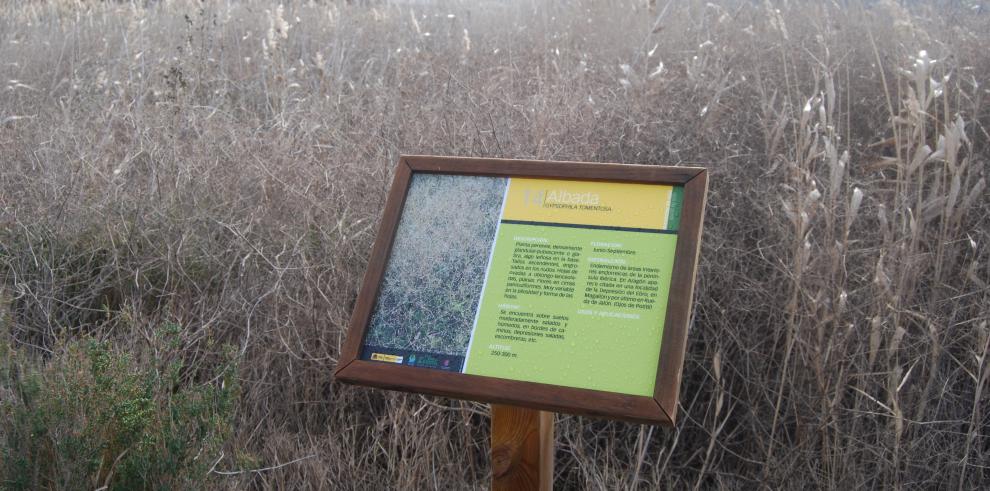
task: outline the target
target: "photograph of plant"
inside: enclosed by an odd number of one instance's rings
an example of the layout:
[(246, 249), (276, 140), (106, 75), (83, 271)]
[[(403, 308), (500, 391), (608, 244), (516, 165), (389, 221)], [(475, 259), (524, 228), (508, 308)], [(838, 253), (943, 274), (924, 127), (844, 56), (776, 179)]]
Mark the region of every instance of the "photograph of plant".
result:
[(498, 220), (507, 179), (492, 177), (427, 174), (415, 174), (412, 178), (390, 257), (365, 341), (365, 345), (452, 355), (464, 355), (467, 349)]

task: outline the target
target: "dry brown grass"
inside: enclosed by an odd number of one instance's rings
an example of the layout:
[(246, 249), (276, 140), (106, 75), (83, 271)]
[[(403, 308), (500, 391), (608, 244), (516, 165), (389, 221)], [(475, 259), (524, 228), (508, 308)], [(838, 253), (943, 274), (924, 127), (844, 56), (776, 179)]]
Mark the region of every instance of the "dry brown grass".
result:
[(891, 2), (839, 5), (814, 2), (676, 2), (652, 11), (642, 2), (439, 2), (435, 5), (353, 5), (318, 2), (265, 2), (177, 1), (133, 3), (9, 2), (0, 7), (0, 329), (18, 345), (52, 358), (67, 337), (98, 336), (135, 351), (164, 320), (181, 324), (186, 381), (207, 382), (226, 342), (240, 352), (241, 394), (232, 437), (209, 480), (217, 488), (367, 489), (482, 488), (487, 485), (487, 408), (480, 404), (341, 386), (330, 379), (395, 163), (400, 153), (708, 165), (712, 183), (678, 425), (671, 430), (560, 415), (556, 482), (560, 489), (816, 487), (981, 488), (990, 484), (990, 327), (990, 203), (986, 192), (990, 16), (977, 3), (904, 7)]

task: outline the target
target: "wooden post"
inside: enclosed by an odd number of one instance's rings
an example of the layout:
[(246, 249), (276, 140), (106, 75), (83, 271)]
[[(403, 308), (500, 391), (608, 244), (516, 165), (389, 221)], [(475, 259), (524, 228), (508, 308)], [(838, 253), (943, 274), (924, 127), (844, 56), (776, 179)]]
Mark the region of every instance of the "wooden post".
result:
[(515, 491), (551, 491), (553, 486), (554, 431), (554, 413), (505, 405), (491, 404), (491, 433), (492, 491), (510, 490)]

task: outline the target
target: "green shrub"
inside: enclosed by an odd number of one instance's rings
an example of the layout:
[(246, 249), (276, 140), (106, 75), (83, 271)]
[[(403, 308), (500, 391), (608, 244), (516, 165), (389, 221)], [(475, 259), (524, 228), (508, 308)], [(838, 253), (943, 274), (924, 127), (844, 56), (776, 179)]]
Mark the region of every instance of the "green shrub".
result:
[(92, 489), (106, 486), (110, 489), (189, 489), (203, 486), (230, 432), (230, 417), (237, 392), (234, 363), (225, 363), (217, 377), (205, 384), (182, 383), (183, 362), (166, 358), (179, 336), (179, 326), (170, 323), (157, 331), (148, 359), (118, 351), (109, 342), (87, 339), (72, 341), (53, 356), (42, 358), (9, 345), (6, 339), (0, 340), (0, 481), (2, 489)]

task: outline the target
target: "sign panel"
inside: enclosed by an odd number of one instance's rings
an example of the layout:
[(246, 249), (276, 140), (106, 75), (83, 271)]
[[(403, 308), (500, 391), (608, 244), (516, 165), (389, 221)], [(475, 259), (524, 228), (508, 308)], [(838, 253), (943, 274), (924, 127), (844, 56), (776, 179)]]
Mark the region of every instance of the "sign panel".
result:
[(661, 423), (673, 422), (707, 180), (703, 169), (405, 156), (400, 163), (364, 287), (360, 293), (337, 377), (343, 381), (547, 409)]

